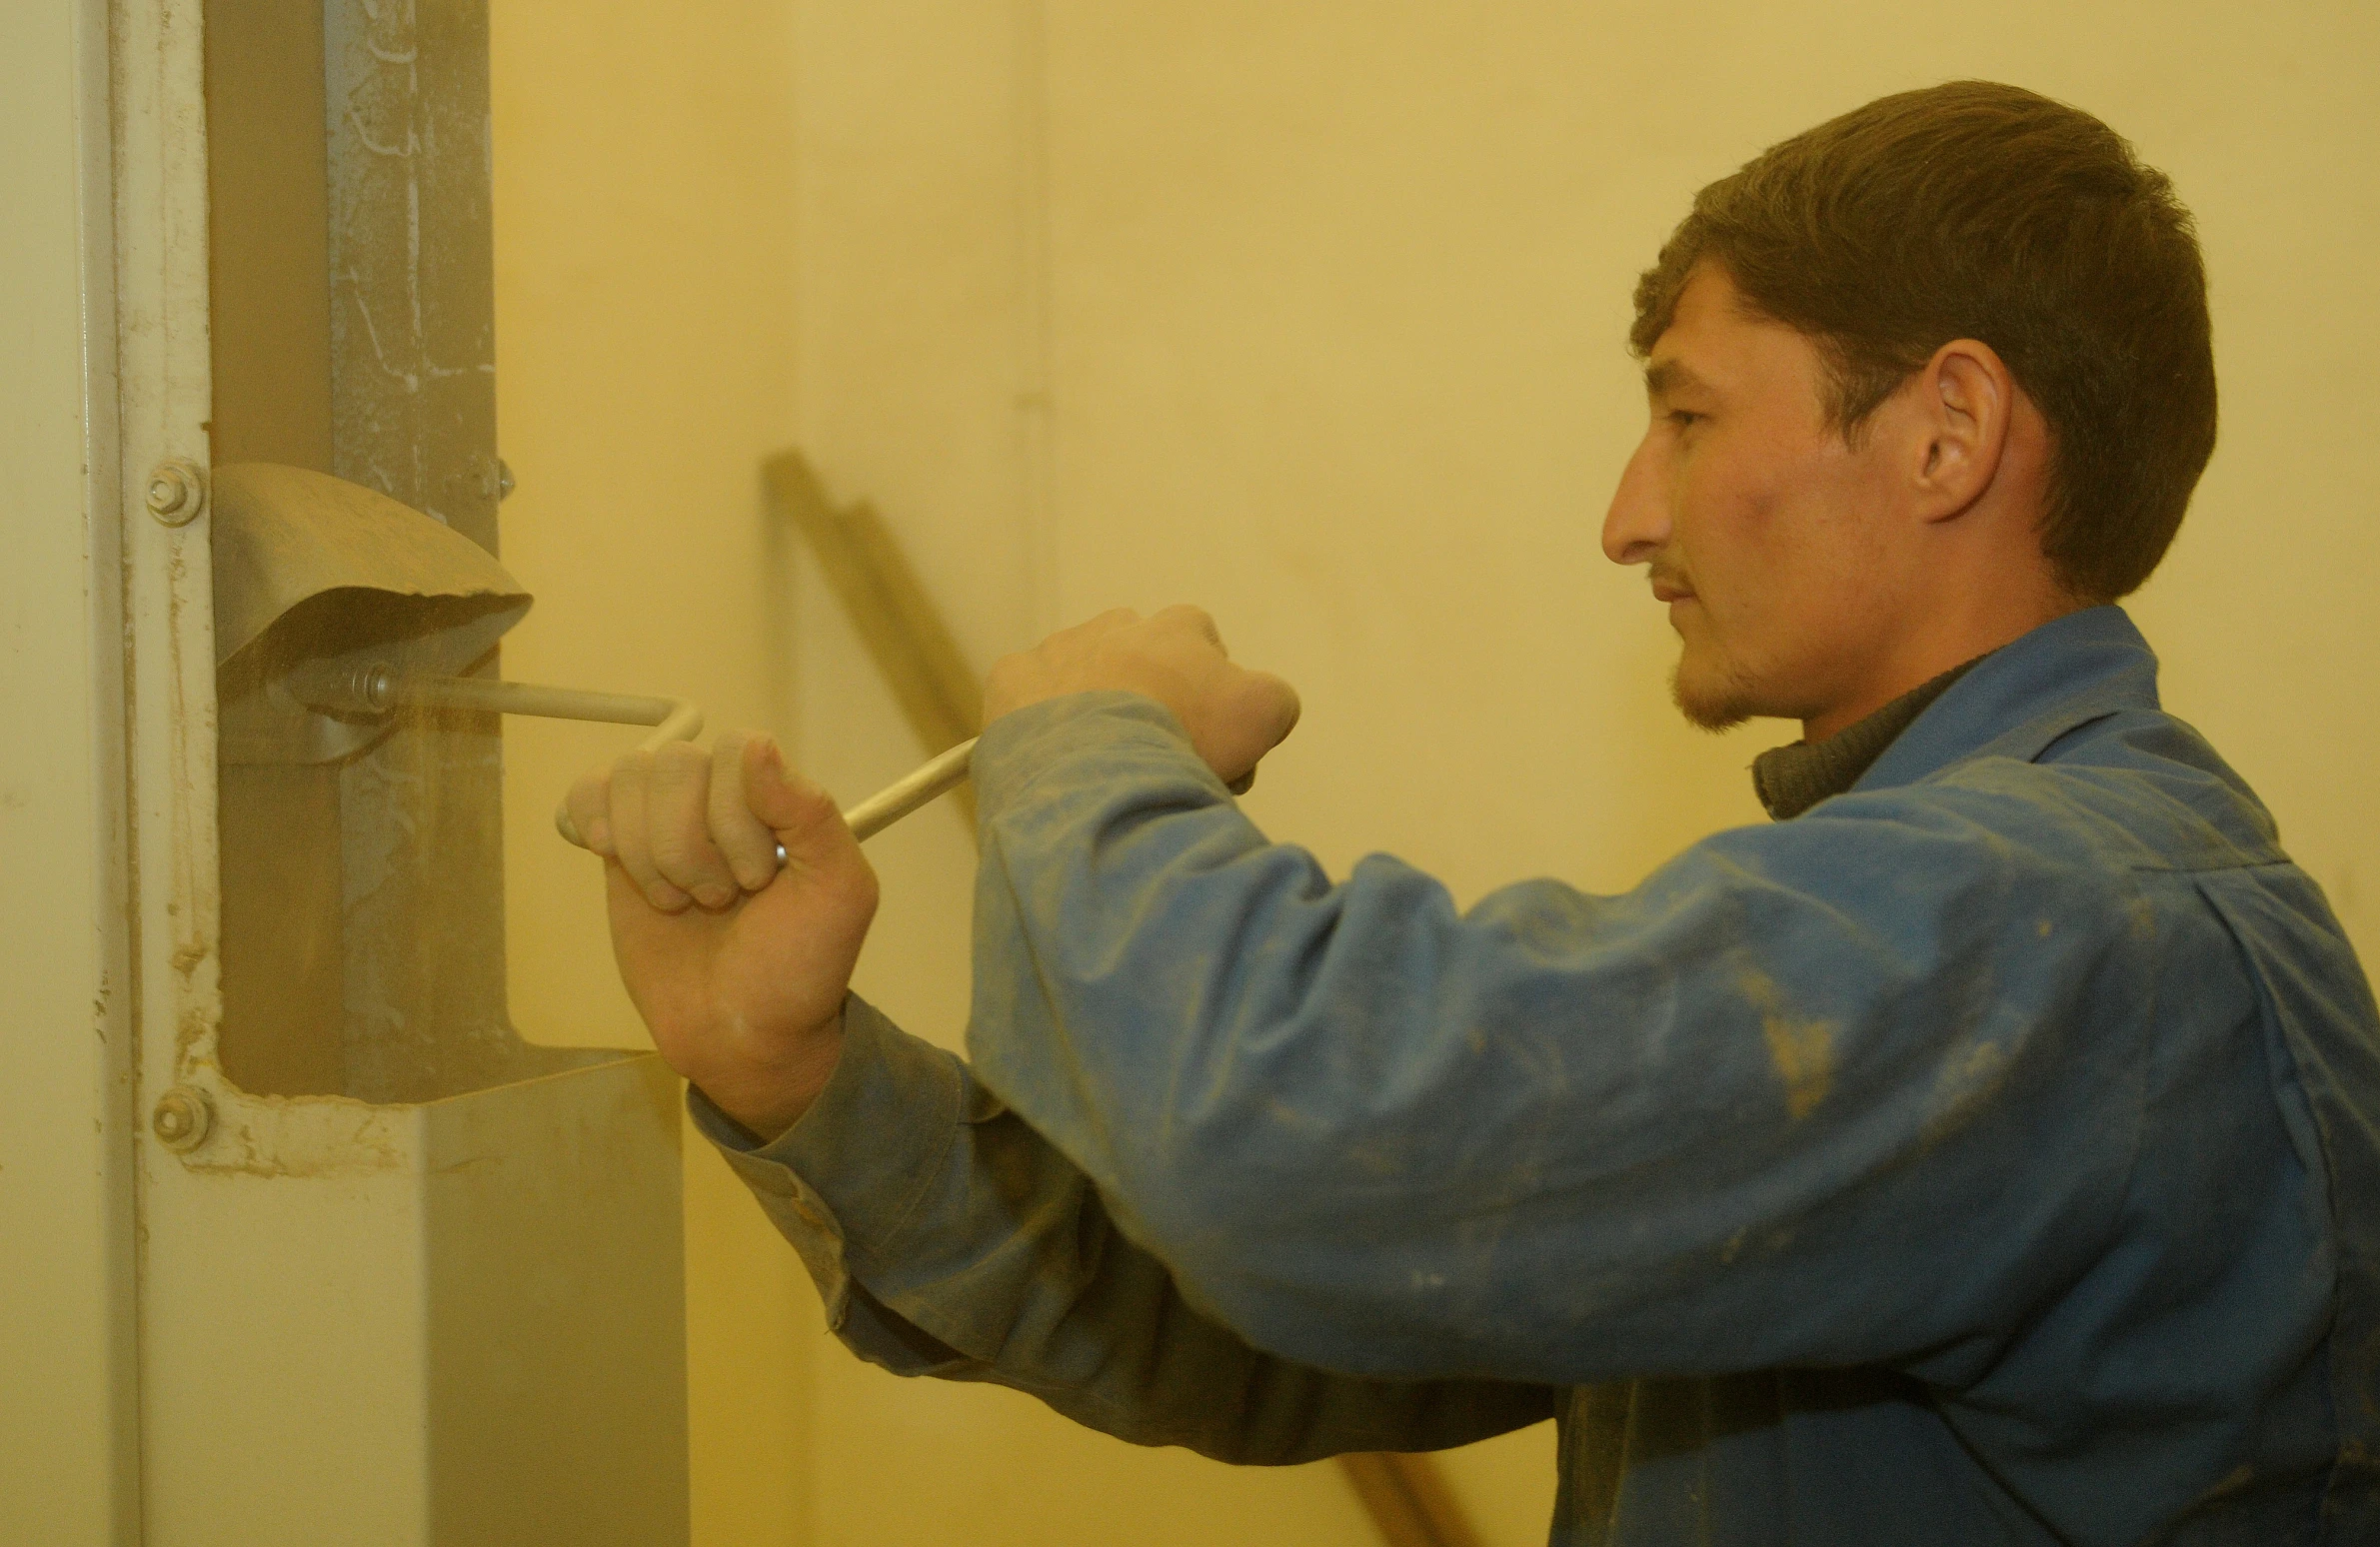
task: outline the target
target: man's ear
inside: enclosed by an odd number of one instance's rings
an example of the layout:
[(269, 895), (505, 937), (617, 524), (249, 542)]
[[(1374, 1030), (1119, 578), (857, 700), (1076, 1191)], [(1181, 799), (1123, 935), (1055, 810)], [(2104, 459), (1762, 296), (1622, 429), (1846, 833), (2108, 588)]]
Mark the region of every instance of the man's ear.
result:
[(2017, 388), (2012, 374), (1994, 350), (1976, 339), (1957, 339), (1940, 346), (1918, 375), (1916, 405), (1921, 436), (1910, 475), (1920, 515), (1927, 521), (1946, 521), (1963, 514), (1992, 486), (2006, 453)]

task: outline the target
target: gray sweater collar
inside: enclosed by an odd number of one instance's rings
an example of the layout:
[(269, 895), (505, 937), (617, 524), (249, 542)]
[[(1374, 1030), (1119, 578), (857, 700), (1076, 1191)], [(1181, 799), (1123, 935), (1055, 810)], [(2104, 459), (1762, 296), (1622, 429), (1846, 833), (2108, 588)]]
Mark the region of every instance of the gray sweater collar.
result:
[(1919, 715), (1983, 658), (1979, 657), (1942, 674), (1879, 709), (1849, 727), (1817, 743), (1799, 742), (1764, 752), (1755, 759), (1752, 770), (1756, 794), (1771, 817), (1780, 821), (1797, 815), (1824, 799), (1847, 791)]

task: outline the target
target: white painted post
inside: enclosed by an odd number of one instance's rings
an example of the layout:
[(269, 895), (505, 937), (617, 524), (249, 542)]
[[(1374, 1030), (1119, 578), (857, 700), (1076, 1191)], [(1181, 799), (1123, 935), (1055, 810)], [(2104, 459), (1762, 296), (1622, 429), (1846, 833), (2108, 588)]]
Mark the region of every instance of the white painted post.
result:
[(107, 32), (105, 0), (0, 7), (0, 697), (10, 726), (0, 743), (0, 952), (8, 989), (0, 1005), (0, 1540), (68, 1547), (129, 1547), (139, 1539), (128, 933), (121, 806), (123, 694), (119, 636)]
[[(114, 1087), (109, 1153), (136, 1156), (140, 1495), (135, 1538), (147, 1547), (502, 1547), (543, 1541), (669, 1547), (687, 1535), (678, 1084), (651, 1055), (524, 1047), (504, 1024), (500, 997), (477, 1016), (454, 1064), (373, 1066), (393, 1087), (243, 1088), (221, 1059), (223, 935), (210, 519), (204, 503), (213, 408), (203, 0), (118, 0), (113, 15), (118, 447), (107, 477), (121, 486), (121, 591), (49, 582), (56, 611), (121, 594), (124, 609), (92, 652), (91, 677), (123, 684), (122, 713), (92, 737), (124, 736), (123, 774), (84, 778), (85, 806), (129, 809), (127, 890), (134, 1081)], [(434, 988), (458, 966), (392, 933), (382, 957), (411, 984)], [(442, 869), (436, 877), (485, 902), (502, 884), (493, 864)], [(237, 857), (284, 852), (313, 839), (248, 824)], [(474, 942), (473, 979), (501, 981), (501, 937)], [(149, 498), (155, 473), (172, 465), (186, 499)], [(106, 1538), (42, 1531), (4, 1539), (65, 1543)], [(113, 1369), (99, 1389), (123, 1402), (133, 1384)], [(27, 747), (61, 770), (73, 765), (58, 748)]]

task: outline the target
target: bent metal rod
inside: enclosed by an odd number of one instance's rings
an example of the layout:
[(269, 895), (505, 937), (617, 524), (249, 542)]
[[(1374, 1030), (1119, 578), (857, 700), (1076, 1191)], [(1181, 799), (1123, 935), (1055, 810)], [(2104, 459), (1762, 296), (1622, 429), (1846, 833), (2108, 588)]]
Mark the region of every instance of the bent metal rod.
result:
[[(651, 751), (671, 742), (692, 740), (703, 729), (703, 711), (689, 701), (591, 692), (487, 679), (401, 674), (377, 665), (348, 670), (301, 669), (290, 677), (291, 692), (311, 708), (331, 714), (379, 716), (401, 706), (655, 727), (638, 750)], [(857, 839), (865, 840), (953, 788), (967, 777), (977, 740), (972, 738), (935, 757), (915, 771), (842, 813)], [(557, 806), (557, 831), (575, 845), (584, 846), (565, 806)], [(776, 851), (780, 866), (787, 861), (782, 843)]]

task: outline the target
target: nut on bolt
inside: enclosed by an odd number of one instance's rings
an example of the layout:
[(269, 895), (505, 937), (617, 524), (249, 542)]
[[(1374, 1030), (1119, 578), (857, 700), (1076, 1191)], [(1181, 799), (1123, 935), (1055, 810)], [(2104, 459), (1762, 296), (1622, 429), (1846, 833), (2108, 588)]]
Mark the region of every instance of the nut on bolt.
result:
[(211, 1129), (213, 1116), (212, 1104), (203, 1092), (186, 1086), (173, 1088), (160, 1097), (152, 1113), (152, 1129), (162, 1143), (175, 1152), (188, 1152), (204, 1142)]
[(204, 472), (188, 458), (172, 458), (160, 463), (150, 475), (145, 496), (147, 508), (161, 522), (169, 526), (183, 526), (195, 519), (204, 508), (206, 501), (206, 484)]

